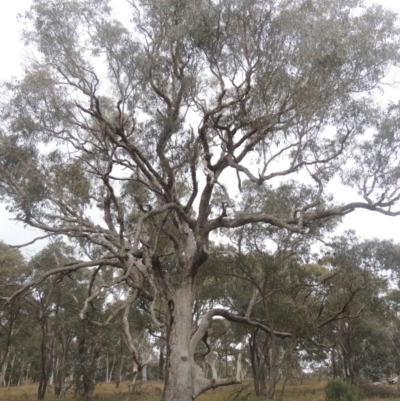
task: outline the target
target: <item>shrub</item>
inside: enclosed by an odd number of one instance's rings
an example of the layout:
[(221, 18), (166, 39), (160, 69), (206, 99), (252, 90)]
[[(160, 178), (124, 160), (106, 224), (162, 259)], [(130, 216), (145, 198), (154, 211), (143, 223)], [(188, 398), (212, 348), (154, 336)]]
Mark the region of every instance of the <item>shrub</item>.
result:
[(350, 385), (344, 381), (340, 379), (331, 379), (325, 388), (325, 397), (326, 401), (356, 401), (357, 399), (354, 389)]
[(360, 399), (364, 399), (373, 398), (375, 399), (380, 398), (388, 399), (389, 398), (394, 398), (398, 399), (398, 394), (396, 390), (395, 386), (388, 387), (384, 385), (382, 386), (375, 386), (370, 383), (361, 383), (357, 388), (357, 393)]

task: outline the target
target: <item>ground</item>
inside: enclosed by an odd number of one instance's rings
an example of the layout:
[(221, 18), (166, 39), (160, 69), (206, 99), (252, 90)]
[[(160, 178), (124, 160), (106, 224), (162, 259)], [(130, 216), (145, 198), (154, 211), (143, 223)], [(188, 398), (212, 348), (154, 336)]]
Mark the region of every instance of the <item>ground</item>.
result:
[[(113, 383), (104, 383), (98, 384), (95, 391), (90, 398), (91, 401), (160, 401), (163, 383), (159, 381), (152, 381), (142, 385), (139, 383), (136, 394), (129, 394), (129, 382), (122, 382), (118, 390)], [(197, 398), (198, 401), (258, 401), (265, 400), (265, 397), (256, 397), (253, 389), (252, 382), (244, 380), (243, 384), (211, 390)], [(324, 401), (325, 398), (323, 389), (326, 384), (326, 380), (307, 380), (302, 384), (295, 384), (287, 385), (284, 395), (283, 401)], [(0, 401), (37, 401), (37, 383), (27, 384), (18, 387), (0, 388)], [(49, 387), (45, 401), (56, 401), (53, 388)], [(79, 400), (74, 398), (74, 392), (70, 391), (66, 401)], [(278, 390), (275, 399), (280, 401), (280, 388), (278, 384)], [(375, 397), (367, 399), (370, 401), (377, 401), (383, 399)], [(400, 401), (400, 394), (391, 401)]]

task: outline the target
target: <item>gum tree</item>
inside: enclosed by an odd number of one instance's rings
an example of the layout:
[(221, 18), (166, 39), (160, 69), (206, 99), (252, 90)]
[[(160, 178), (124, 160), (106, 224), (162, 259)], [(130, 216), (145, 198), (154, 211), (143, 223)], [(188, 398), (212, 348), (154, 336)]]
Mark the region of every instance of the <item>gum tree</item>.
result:
[[(1, 347), (0, 356), (0, 365), (1, 385), (6, 386), (7, 382), (6, 372), (15, 356), (11, 354), (13, 350), (18, 350), (16, 344), (21, 336), (24, 326), (30, 324), (27, 318), (26, 305), (23, 299), (19, 298), (17, 302), (0, 308), (0, 343)], [(2, 278), (0, 288), (1, 297), (6, 297), (10, 295), (23, 284), (27, 277), (28, 271), (25, 261), (20, 251), (13, 249), (0, 241), (0, 274)]]
[[(8, 303), (49, 276), (70, 274), (81, 269), (91, 269), (93, 276), (81, 317), (86, 319), (90, 302), (109, 288), (125, 283), (130, 287), (123, 306), (119, 305), (105, 322), (118, 315), (128, 316), (129, 308), (144, 305), (154, 324), (153, 330), (166, 333), (167, 353), (164, 400), (191, 400), (208, 389), (232, 383), (235, 379), (207, 380), (194, 360), (195, 349), (215, 316), (251, 325), (269, 334), (272, 330), (246, 316), (239, 316), (217, 307), (206, 312), (195, 332), (192, 327), (192, 309), (198, 273), (212, 251), (209, 238), (221, 228), (233, 229), (251, 224), (269, 225), (300, 235), (314, 235), (314, 227), (360, 208), (392, 216), (399, 214), (394, 207), (399, 198), (398, 131), (399, 106), (393, 105), (384, 111), (374, 105), (370, 97), (399, 59), (398, 32), (395, 15), (377, 6), (367, 8), (359, 0), (333, 0), (329, 2), (270, 0), (183, 1), (179, 0), (128, 0), (124, 13), (132, 16), (126, 24), (114, 18), (108, 0), (75, 0), (57, 1), (35, 0), (26, 16), (25, 40), (32, 50), (23, 79), (3, 83), (0, 141), (0, 181), (2, 198), (18, 222), (44, 231), (43, 237), (59, 236), (72, 241), (83, 257), (48, 271), (5, 299)], [(339, 205), (325, 187), (336, 177), (345, 183), (357, 189), (360, 195)], [(251, 210), (242, 209), (232, 200), (253, 185), (261, 189)], [(114, 271), (106, 284), (95, 286), (98, 271), (111, 267)], [(279, 208), (280, 196), (291, 204), (290, 212)], [(132, 358), (139, 365), (135, 346), (131, 346)], [(159, 301), (166, 303), (166, 313), (160, 313)], [(275, 336), (286, 337), (291, 334), (276, 332)]]

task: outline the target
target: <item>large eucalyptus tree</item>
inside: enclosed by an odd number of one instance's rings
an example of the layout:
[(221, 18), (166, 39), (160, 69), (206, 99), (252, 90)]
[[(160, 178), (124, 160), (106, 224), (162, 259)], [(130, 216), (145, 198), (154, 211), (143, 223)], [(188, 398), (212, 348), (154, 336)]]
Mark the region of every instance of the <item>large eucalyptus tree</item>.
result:
[[(109, 318), (121, 313), (126, 323), (130, 307), (146, 304), (156, 330), (166, 330), (167, 358), (163, 400), (191, 400), (208, 389), (234, 382), (234, 380), (207, 380), (194, 360), (195, 350), (215, 315), (253, 325), (269, 333), (270, 329), (251, 319), (251, 313), (241, 317), (219, 308), (207, 311), (198, 327), (192, 327), (192, 311), (197, 273), (213, 250), (209, 238), (221, 228), (230, 229), (256, 223), (273, 226), (300, 235), (314, 235), (314, 227), (360, 208), (396, 216), (395, 205), (400, 196), (398, 104), (383, 110), (374, 105), (371, 95), (399, 60), (399, 32), (395, 15), (377, 6), (366, 7), (358, 0), (313, 1), (309, 0), (127, 0), (125, 13), (132, 13), (129, 22), (120, 22), (114, 17), (108, 0), (34, 0), (26, 20), (25, 39), (33, 54), (27, 61), (25, 77), (3, 84), (0, 141), (0, 193), (8, 208), (22, 224), (43, 230), (45, 236), (61, 236), (74, 242), (84, 257), (48, 271), (7, 298), (8, 303), (50, 275), (70, 274), (80, 269), (92, 268), (93, 276), (81, 317), (89, 318), (90, 302), (109, 288), (126, 282), (132, 290)], [(336, 177), (359, 190), (361, 196), (339, 205), (325, 188)], [(251, 209), (242, 211), (233, 199), (252, 186), (260, 187)], [(96, 286), (96, 276), (105, 266), (115, 268), (107, 284)], [(139, 366), (136, 350), (127, 330), (126, 336), (132, 355)], [(291, 204), (290, 212), (279, 207), (281, 197)], [(157, 308), (160, 299), (168, 305), (167, 312)], [(275, 333), (284, 338), (291, 333)]]

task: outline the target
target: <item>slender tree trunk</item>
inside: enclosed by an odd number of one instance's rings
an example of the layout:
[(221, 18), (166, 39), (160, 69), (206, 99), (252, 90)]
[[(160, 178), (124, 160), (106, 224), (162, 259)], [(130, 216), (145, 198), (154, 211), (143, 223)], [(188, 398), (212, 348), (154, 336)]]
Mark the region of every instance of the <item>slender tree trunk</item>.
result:
[(241, 382), (243, 378), (242, 365), (242, 352), (240, 351), (238, 355), (237, 362), (236, 379), (239, 382)]
[(348, 353), (346, 349), (342, 348), (343, 367), (344, 374), (344, 378), (349, 382), (351, 382), (351, 378), (350, 365), (349, 357)]
[(146, 364), (142, 366), (142, 372), (141, 370), (142, 378), (142, 382), (147, 382), (148, 378), (147, 380), (147, 364)]
[(288, 382), (289, 376), (288, 376), (286, 377), (285, 377), (282, 388), (279, 399), (279, 401), (283, 401), (284, 399), (284, 394), (287, 382)]
[(6, 386), (6, 374), (8, 366), (8, 353), (7, 356), (3, 361), (2, 366), (2, 373), (1, 371), (2, 377), (2, 385), (5, 386)]
[(21, 367), (21, 371), (19, 376), (17, 386), (19, 387), (21, 383), (23, 380), (25, 365), (25, 363), (23, 362)]
[(47, 322), (45, 317), (43, 317), (43, 321), (41, 323), (42, 335), (40, 352), (41, 350), (41, 374), (39, 382), (38, 391), (38, 400), (43, 400), (45, 396), (46, 391), (48, 382), (47, 361), (47, 351), (46, 349), (48, 329)]
[(164, 380), (165, 362), (164, 353), (164, 349), (165, 347), (163, 343), (160, 347), (159, 364), (159, 380)]
[(225, 352), (225, 376), (227, 379), (228, 375), (228, 347), (226, 347)]
[(356, 358), (353, 354), (352, 352), (349, 358), (349, 368), (350, 378), (350, 382), (352, 385), (356, 385), (359, 381), (359, 373)]
[(208, 377), (208, 368), (209, 364), (207, 362), (203, 361), (202, 366), (202, 370), (205, 377)]
[(56, 372), (56, 365), (55, 367), (53, 362), (53, 366), (51, 372), (49, 376), (49, 382), (48, 382), (50, 386), (53, 386), (56, 380), (55, 378)]
[(255, 391), (257, 396), (263, 396), (265, 391), (266, 383), (266, 376), (267, 354), (266, 339), (264, 334), (262, 334), (262, 338), (260, 341), (260, 334), (259, 329), (255, 329), (251, 335), (249, 339), (249, 344), (251, 364), (253, 374), (254, 384)]
[[(400, 351), (399, 347), (397, 347), (395, 342), (392, 337), (391, 342), (400, 360)], [(400, 389), (400, 372), (399, 370), (397, 371), (398, 379), (396, 383), (396, 388), (397, 390)]]
[(29, 363), (27, 366), (27, 368), (25, 382), (28, 382), (29, 378), (29, 373), (31, 364)]
[(70, 381), (68, 385), (64, 384), (66, 385), (61, 389), (59, 396), (58, 395), (57, 401), (66, 401), (66, 395), (68, 391), (75, 383), (75, 381), (73, 380), (71, 381)]
[(333, 347), (331, 350), (331, 356), (332, 374), (334, 378), (337, 378), (338, 376), (337, 368), (336, 363), (336, 359), (335, 350)]
[[(7, 385), (6, 379), (6, 375), (8, 366), (10, 353), (13, 334), (14, 332), (14, 336), (20, 330), (14, 330), (15, 323), (18, 313), (15, 316), (10, 310), (10, 315), (8, 316), (9, 322), (9, 327), (0, 326), (5, 332), (6, 341), (3, 344), (0, 363), (1, 365), (1, 373), (2, 385), (5, 386)], [(4, 336), (3, 339), (4, 342)]]
[(283, 353), (281, 360), (281, 369), (282, 371), (284, 369), (284, 365), (286, 365), (284, 381), (283, 384), (279, 399), (279, 401), (283, 401), (286, 385), (291, 375), (291, 370), (292, 372), (291, 366), (294, 366), (290, 363), (293, 356), (293, 353), (297, 343), (297, 341), (292, 343), (288, 349)]
[(56, 383), (55, 388), (55, 393), (58, 397), (60, 395), (63, 389), (65, 389), (66, 384), (67, 368), (67, 363), (69, 347), (69, 342), (66, 333), (63, 331), (61, 334), (61, 336), (62, 354), (60, 364), (58, 371)]
[(167, 351), (165, 384), (162, 401), (192, 401), (193, 388), (192, 369), (190, 353), (190, 346), (193, 298), (193, 284), (184, 281), (181, 286), (176, 292), (174, 297), (168, 301)]
[(108, 383), (108, 378), (109, 378), (108, 374), (109, 366), (109, 362), (108, 353), (106, 353), (105, 362), (106, 365), (105, 382)]
[(117, 374), (118, 378), (118, 381), (116, 387), (120, 387), (119, 386), (122, 380), (122, 375), (124, 359), (124, 357), (121, 353), (121, 356), (120, 361)]
[(280, 358), (280, 347), (277, 340), (276, 336), (271, 332), (270, 362), (270, 366), (268, 383), (267, 400), (270, 401), (274, 400), (274, 397), (276, 388), (276, 384), (278, 383), (280, 376), (281, 361)]
[(212, 374), (212, 378), (215, 379), (213, 380), (218, 379), (218, 372), (216, 368), (216, 361), (214, 358), (209, 364), (211, 368)]
[(54, 381), (56, 380), (57, 368), (58, 360), (57, 362), (56, 349), (56, 337), (55, 333), (53, 333), (49, 355), (48, 365), (47, 369), (48, 373), (48, 382), (51, 386), (54, 385)]
[(114, 369), (115, 365), (115, 361), (113, 358), (113, 361), (110, 372), (109, 371), (108, 381), (106, 382), (110, 383), (111, 382)]
[(269, 363), (269, 373), (267, 395), (267, 400), (270, 401), (274, 400), (275, 391), (277, 382), (279, 381), (281, 364), (280, 357), (280, 345), (278, 339), (274, 333), (274, 323), (272, 319), (270, 319), (268, 305), (265, 299), (263, 303), (264, 308), (266, 320), (269, 324), (272, 330), (270, 334)]
[(137, 379), (139, 372), (138, 366), (134, 361), (133, 363), (133, 376), (130, 387), (130, 392), (131, 394), (135, 394), (136, 392), (136, 385)]
[(122, 338), (120, 341), (120, 345), (118, 361), (115, 377), (115, 382), (117, 389), (119, 386), (121, 381), (123, 362), (123, 355)]
[(14, 353), (11, 363), (10, 370), (10, 372), (7, 386), (10, 387), (12, 382), (12, 377), (14, 365), (15, 362), (16, 354)]

